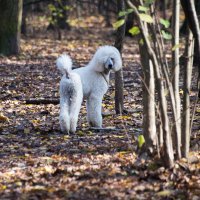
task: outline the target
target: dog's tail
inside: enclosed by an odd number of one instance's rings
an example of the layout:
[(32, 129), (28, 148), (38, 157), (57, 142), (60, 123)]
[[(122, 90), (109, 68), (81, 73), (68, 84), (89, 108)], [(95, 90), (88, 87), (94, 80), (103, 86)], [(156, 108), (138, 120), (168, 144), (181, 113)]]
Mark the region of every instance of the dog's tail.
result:
[(66, 75), (70, 74), (70, 73), (72, 69), (72, 62), (71, 58), (67, 55), (65, 54), (61, 54), (63, 55), (59, 56), (56, 62), (56, 65), (59, 70), (60, 70), (63, 75), (66, 74)]

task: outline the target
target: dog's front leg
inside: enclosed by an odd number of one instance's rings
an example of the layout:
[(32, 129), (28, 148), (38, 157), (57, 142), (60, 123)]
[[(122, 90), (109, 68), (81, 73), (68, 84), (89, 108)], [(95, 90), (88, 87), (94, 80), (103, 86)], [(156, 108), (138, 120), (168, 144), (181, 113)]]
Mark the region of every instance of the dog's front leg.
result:
[(103, 96), (98, 96), (91, 94), (87, 100), (87, 118), (88, 122), (91, 127), (102, 127), (102, 120), (101, 109)]

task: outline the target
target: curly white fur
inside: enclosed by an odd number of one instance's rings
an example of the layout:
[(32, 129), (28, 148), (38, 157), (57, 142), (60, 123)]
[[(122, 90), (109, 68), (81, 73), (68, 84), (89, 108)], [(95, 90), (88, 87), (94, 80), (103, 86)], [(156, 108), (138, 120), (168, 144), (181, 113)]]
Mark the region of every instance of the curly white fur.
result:
[(72, 62), (70, 58), (70, 57), (65, 54), (62, 54), (57, 60), (56, 64), (59, 70), (62, 72), (63, 76), (60, 82), (60, 115), (59, 119), (62, 132), (65, 132), (70, 133), (68, 132), (74, 133), (76, 130), (78, 118), (78, 114), (79, 114), (83, 97), (83, 93), (81, 80), (79, 75), (75, 73), (71, 70), (72, 66)]
[[(111, 70), (117, 71), (122, 68), (122, 62), (121, 57), (119, 51), (115, 47), (111, 46), (102, 46), (97, 50), (92, 59), (86, 67), (79, 68), (71, 71), (71, 59), (67, 55), (59, 57), (57, 61), (57, 66), (60, 71), (64, 74), (61, 80), (60, 85), (60, 108), (61, 106), (60, 115), (60, 120), (61, 130), (69, 132), (75, 132), (76, 129), (74, 124), (78, 125), (77, 124), (78, 115), (80, 111), (81, 104), (83, 95), (86, 100), (87, 108), (87, 119), (90, 126), (97, 127), (101, 127), (102, 125), (101, 107), (103, 96), (107, 92), (110, 73)], [(72, 127), (70, 124), (70, 120), (75, 122)], [(75, 118), (75, 121), (70, 119)]]

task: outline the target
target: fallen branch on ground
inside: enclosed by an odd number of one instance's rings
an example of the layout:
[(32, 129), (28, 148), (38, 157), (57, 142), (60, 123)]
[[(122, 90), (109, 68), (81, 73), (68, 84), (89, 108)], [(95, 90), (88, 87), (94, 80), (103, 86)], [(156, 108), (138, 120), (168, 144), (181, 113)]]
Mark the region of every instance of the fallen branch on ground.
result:
[(105, 132), (116, 131), (123, 130), (118, 128), (113, 127), (101, 128), (95, 127), (91, 127), (87, 130), (98, 131), (99, 132), (104, 131)]
[(56, 105), (59, 104), (59, 100), (57, 99), (29, 99), (24, 101), (26, 102), (24, 103), (28, 104), (32, 104), (36, 105), (43, 104), (52, 104)]

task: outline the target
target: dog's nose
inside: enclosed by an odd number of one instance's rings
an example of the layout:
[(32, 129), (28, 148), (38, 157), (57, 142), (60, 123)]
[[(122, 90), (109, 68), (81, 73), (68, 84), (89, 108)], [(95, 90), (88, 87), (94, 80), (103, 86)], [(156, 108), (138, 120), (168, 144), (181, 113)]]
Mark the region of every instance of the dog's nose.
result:
[(110, 69), (112, 69), (113, 65), (111, 64), (109, 64), (108, 67)]
[(113, 62), (111, 58), (108, 58), (106, 62), (106, 66), (110, 71), (113, 67)]

